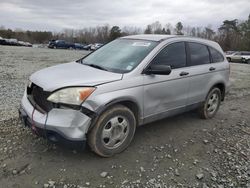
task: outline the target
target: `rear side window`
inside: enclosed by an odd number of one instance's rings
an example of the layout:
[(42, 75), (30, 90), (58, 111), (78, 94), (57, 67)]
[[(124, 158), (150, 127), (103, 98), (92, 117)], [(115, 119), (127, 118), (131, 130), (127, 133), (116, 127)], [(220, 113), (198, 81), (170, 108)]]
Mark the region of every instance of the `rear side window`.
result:
[(223, 62), (224, 60), (224, 58), (222, 54), (213, 48), (211, 47), (209, 47), (210, 52), (213, 64), (214, 63), (219, 62)]
[(207, 64), (211, 63), (210, 62), (209, 52), (207, 46), (197, 43), (189, 42), (188, 45), (189, 43), (189, 47), (191, 62), (191, 66)]
[(152, 63), (155, 64), (167, 65), (171, 66), (172, 69), (184, 67), (186, 66), (186, 58), (185, 43), (183, 42), (178, 42), (169, 45), (162, 50), (154, 59)]

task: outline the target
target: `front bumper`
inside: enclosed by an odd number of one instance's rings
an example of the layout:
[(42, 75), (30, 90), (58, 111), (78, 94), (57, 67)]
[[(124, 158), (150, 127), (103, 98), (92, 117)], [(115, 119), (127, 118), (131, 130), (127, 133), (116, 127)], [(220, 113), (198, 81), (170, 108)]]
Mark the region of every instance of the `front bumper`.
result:
[(25, 93), (21, 102), (21, 106), (19, 110), (19, 114), (24, 124), (32, 129), (36, 133), (41, 136), (45, 136), (51, 140), (58, 140), (58, 138), (62, 138), (69, 141), (86, 141), (86, 134), (91, 123), (91, 118), (81, 112), (77, 110), (69, 109), (62, 109), (54, 108), (50, 111), (48, 113), (44, 114), (35, 109), (33, 105), (29, 101)]

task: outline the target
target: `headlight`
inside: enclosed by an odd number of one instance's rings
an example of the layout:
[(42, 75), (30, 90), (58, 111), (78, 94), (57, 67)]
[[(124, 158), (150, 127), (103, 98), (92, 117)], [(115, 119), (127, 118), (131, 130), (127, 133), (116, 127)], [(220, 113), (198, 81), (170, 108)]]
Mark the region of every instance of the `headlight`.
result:
[(94, 87), (74, 87), (72, 88), (67, 88), (59, 90), (51, 94), (47, 99), (48, 100), (54, 103), (61, 103), (68, 104), (79, 105), (88, 98), (95, 89)]

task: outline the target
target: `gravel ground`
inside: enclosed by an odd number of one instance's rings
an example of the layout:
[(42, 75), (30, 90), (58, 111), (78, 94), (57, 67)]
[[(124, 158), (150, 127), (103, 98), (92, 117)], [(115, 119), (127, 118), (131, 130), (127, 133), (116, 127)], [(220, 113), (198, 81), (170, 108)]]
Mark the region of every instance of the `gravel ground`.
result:
[(0, 47), (0, 165), (0, 187), (22, 188), (39, 187), (77, 188), (84, 187), (121, 187), (125, 188), (134, 187), (162, 188), (167, 187), (200, 187), (204, 188), (211, 187), (219, 188), (236, 187), (250, 187), (250, 66), (241, 64), (231, 64), (231, 79), (232, 87), (216, 116), (210, 120), (200, 120), (195, 112), (190, 112), (143, 126), (138, 128), (134, 140), (128, 149), (122, 153), (111, 158), (100, 158), (87, 149), (84, 151), (51, 144), (42, 139), (35, 136), (27, 129), (22, 127), (18, 121), (17, 111), (27, 78), (33, 72), (41, 68), (78, 59), (87, 52), (81, 51), (59, 50), (13, 47)]

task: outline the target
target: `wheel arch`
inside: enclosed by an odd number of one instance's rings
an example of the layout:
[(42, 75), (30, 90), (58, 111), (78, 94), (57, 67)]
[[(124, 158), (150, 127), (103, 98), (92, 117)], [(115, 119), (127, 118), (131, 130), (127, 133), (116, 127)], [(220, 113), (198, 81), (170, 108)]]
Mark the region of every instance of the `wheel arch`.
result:
[(225, 95), (225, 84), (223, 82), (219, 82), (215, 84), (210, 88), (211, 91), (211, 89), (216, 87), (220, 89), (221, 93), (221, 101), (224, 101)]
[(97, 111), (97, 115), (93, 120), (88, 130), (92, 129), (98, 119), (99, 116), (109, 108), (113, 107), (111, 106), (120, 105), (118, 104), (125, 106), (131, 110), (134, 114), (136, 119), (136, 122), (137, 126), (141, 125), (142, 123), (141, 115), (142, 111), (140, 108), (139, 104), (134, 100), (133, 99), (124, 97), (125, 98), (118, 98), (111, 101), (106, 104), (101, 106)]

